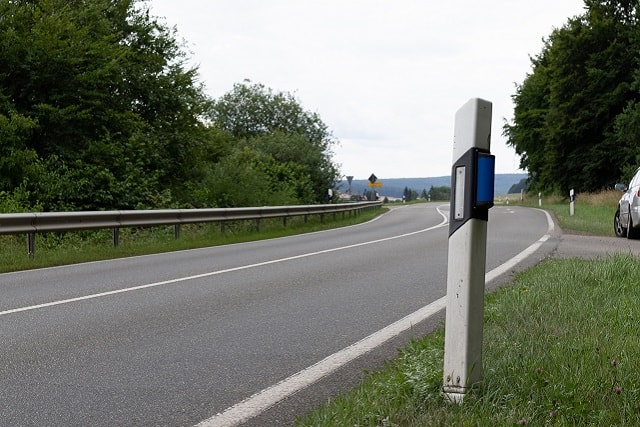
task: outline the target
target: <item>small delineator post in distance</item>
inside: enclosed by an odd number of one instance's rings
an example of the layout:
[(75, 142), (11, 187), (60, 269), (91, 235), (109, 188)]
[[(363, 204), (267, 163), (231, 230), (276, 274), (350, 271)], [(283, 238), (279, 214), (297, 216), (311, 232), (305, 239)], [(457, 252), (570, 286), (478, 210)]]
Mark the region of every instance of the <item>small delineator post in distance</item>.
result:
[(574, 189), (571, 189), (569, 194), (570, 198), (570, 216), (574, 216), (575, 212), (575, 200), (576, 198)]
[(443, 381), (445, 397), (454, 402), (461, 403), (469, 387), (481, 381), (484, 296), (486, 261), (486, 244), (488, 211), (493, 205), (495, 173), (495, 158), (490, 153), (492, 103), (476, 98), (470, 100), (457, 111), (455, 118), (450, 216), (447, 285), (447, 298), (445, 332), (444, 376)]

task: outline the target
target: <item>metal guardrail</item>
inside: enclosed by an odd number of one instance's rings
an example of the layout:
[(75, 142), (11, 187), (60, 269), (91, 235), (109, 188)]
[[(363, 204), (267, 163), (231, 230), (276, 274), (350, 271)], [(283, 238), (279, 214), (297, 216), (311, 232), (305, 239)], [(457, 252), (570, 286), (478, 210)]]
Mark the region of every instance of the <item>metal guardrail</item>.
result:
[(142, 227), (172, 225), (175, 227), (175, 238), (179, 237), (181, 224), (220, 222), (223, 230), (225, 221), (255, 220), (258, 228), (260, 219), (282, 217), (284, 226), (288, 217), (301, 216), (318, 215), (352, 212), (357, 213), (365, 209), (382, 206), (382, 201), (338, 204), (283, 206), (273, 206), (240, 208), (153, 210), (92, 211), (76, 212), (14, 213), (8, 214), (0, 214), (0, 235), (10, 235), (27, 234), (27, 252), (32, 258), (35, 254), (35, 233), (78, 231), (82, 230), (112, 228), (113, 232), (114, 247), (119, 244), (119, 229), (123, 227)]

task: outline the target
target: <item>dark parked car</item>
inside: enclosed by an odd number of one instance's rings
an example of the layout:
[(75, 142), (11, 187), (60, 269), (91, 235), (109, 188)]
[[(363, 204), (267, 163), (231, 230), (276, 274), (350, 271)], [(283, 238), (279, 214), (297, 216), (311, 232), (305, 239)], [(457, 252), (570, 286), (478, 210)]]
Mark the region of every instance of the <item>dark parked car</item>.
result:
[(635, 173), (628, 187), (624, 184), (616, 184), (615, 188), (620, 191), (624, 192), (619, 201), (617, 210), (614, 219), (614, 230), (617, 237), (637, 238), (640, 237), (640, 167)]

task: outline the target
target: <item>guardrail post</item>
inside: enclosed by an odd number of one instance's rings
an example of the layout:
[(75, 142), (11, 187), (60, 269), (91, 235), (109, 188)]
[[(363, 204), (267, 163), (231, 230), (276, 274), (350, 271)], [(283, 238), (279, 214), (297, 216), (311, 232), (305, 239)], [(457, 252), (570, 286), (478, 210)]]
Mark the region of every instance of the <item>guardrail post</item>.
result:
[(119, 228), (115, 227), (113, 228), (112, 229), (113, 243), (114, 247), (118, 247), (119, 245)]
[(447, 280), (447, 304), (446, 309), (443, 381), (445, 396), (453, 402), (462, 403), (467, 390), (482, 380), (482, 355), (484, 300), (488, 211), (493, 204), (494, 192), (495, 157), (490, 154), (490, 144), (492, 103), (477, 98), (471, 100), (458, 110), (455, 117), (455, 123), (450, 211)]
[(223, 233), (225, 232), (225, 221), (223, 220), (221, 221), (220, 222), (220, 232)]
[(35, 256), (35, 233), (32, 232), (27, 234), (27, 250), (29, 258), (34, 258)]
[(283, 227), (286, 227), (287, 225), (287, 217), (285, 217), (287, 216), (283, 217)]
[(260, 220), (259, 218), (255, 220), (256, 231), (259, 232), (260, 230)]
[(181, 227), (180, 224), (175, 224), (174, 227), (174, 239), (177, 240), (180, 238)]

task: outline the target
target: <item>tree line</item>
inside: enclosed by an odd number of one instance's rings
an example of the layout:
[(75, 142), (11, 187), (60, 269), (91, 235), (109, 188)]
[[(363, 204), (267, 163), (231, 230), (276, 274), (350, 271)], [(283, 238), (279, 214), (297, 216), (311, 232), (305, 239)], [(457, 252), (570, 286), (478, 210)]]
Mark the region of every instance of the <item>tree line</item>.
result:
[(418, 191), (410, 188), (406, 186), (403, 191), (403, 201), (409, 201), (416, 200), (419, 198), (426, 200), (441, 201), (450, 199), (451, 189), (447, 186), (434, 186), (432, 185), (429, 190), (423, 189), (419, 196)]
[(327, 190), (335, 184), (340, 172), (331, 159), (331, 147), (337, 142), (318, 114), (306, 110), (292, 94), (277, 92), (261, 84), (248, 81), (240, 82), (218, 100), (207, 96), (196, 67), (189, 66), (184, 44), (178, 41), (177, 32), (152, 15), (144, 0), (16, 0), (0, 2), (0, 187), (0, 211), (47, 211), (195, 207), (226, 207), (260, 205), (315, 203), (325, 201)]
[(513, 99), (515, 105), (513, 121), (504, 125), (503, 132), (508, 142), (521, 156), (520, 166), (529, 172), (529, 190), (566, 193), (571, 187), (579, 191), (595, 191), (612, 187), (615, 182), (628, 179), (640, 164), (640, 152), (637, 148), (640, 140), (640, 30), (639, 23), (640, 3), (636, 0), (584, 0), (584, 13), (569, 19), (563, 27), (555, 29), (545, 41), (541, 53), (531, 59), (532, 70), (517, 87)]

